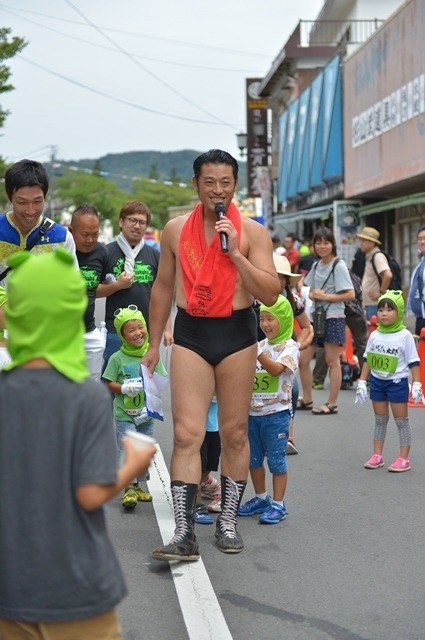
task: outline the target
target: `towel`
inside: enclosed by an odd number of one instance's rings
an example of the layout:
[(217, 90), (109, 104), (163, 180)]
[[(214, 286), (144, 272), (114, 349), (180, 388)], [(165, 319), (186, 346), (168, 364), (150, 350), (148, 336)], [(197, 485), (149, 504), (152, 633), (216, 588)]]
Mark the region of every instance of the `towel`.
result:
[(127, 274), (133, 273), (134, 269), (135, 260), (138, 254), (144, 246), (144, 238), (141, 239), (138, 244), (133, 247), (127, 241), (122, 232), (121, 231), (117, 238), (117, 243), (120, 248), (123, 252), (125, 256), (125, 262), (124, 269)]
[[(237, 274), (237, 270), (228, 254), (221, 251), (219, 233), (215, 234), (209, 246), (206, 244), (203, 222), (203, 206), (200, 202), (182, 227), (179, 246), (179, 255), (185, 294), (187, 303), (185, 312), (198, 317), (227, 317), (231, 315), (233, 310), (233, 299)], [(230, 203), (225, 214), (233, 223), (238, 233), (238, 242), (240, 246), (241, 226), (241, 214), (234, 204)]]

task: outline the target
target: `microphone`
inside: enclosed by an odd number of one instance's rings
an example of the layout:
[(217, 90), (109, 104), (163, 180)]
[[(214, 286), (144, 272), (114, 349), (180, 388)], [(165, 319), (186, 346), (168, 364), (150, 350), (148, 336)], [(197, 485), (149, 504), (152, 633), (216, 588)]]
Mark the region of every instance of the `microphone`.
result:
[[(224, 254), (228, 252), (228, 238), (226, 233), (220, 231), (220, 238), (221, 250)], [(218, 221), (224, 216), (226, 211), (225, 206), (221, 203), (215, 203), (215, 212), (217, 220)]]

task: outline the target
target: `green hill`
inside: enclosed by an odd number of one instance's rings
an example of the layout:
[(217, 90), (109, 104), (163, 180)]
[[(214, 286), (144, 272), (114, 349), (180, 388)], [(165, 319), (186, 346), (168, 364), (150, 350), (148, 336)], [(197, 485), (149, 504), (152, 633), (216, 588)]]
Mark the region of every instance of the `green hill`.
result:
[[(179, 151), (168, 152), (152, 151), (135, 151), (105, 155), (97, 159), (84, 159), (68, 161), (58, 161), (59, 166), (55, 171), (56, 175), (60, 174), (60, 166), (76, 167), (100, 173), (108, 179), (117, 183), (119, 187), (127, 191), (131, 190), (132, 179), (141, 176), (155, 180), (162, 181), (182, 182), (186, 183), (191, 180), (193, 173), (192, 165), (195, 158), (203, 152), (187, 149)], [(240, 163), (240, 187), (244, 186), (246, 182), (244, 178), (246, 172), (245, 163)]]

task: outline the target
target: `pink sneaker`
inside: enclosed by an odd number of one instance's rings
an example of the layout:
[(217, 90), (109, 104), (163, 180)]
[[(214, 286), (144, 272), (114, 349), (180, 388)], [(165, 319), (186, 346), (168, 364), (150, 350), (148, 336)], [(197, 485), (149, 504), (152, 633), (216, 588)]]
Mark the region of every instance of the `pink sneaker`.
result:
[(375, 469), (380, 467), (384, 465), (384, 461), (382, 456), (378, 454), (373, 454), (371, 458), (364, 464), (364, 467), (368, 469)]
[(207, 506), (207, 511), (215, 513), (219, 513), (222, 511), (221, 506), (221, 483), (217, 480), (210, 474), (206, 482), (201, 484), (201, 488), (202, 496), (210, 499), (211, 501)]
[(220, 495), (216, 495), (207, 506), (207, 510), (210, 512), (217, 513), (221, 513), (222, 510), (221, 505), (221, 492)]
[(410, 462), (408, 458), (399, 457), (388, 467), (388, 471), (395, 472), (403, 472), (411, 469), (411, 467)]
[(220, 495), (221, 499), (221, 485), (219, 481), (211, 474), (210, 474), (205, 482), (201, 484), (201, 489), (202, 497), (213, 499), (216, 495)]

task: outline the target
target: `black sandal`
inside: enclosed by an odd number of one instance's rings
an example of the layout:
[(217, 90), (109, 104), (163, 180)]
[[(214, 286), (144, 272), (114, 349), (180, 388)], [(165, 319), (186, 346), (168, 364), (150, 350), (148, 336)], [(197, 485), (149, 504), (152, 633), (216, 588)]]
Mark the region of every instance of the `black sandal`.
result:
[[(329, 403), (325, 403), (320, 407), (318, 408), (313, 408), (312, 410), (312, 414), (315, 415), (334, 415), (338, 413), (338, 408), (336, 405), (332, 405)], [(326, 410), (322, 407), (325, 407), (329, 410)]]
[(297, 404), (297, 411), (302, 410), (300, 411), (307, 410), (312, 410), (313, 402), (313, 401), (308, 402), (304, 402), (303, 398), (299, 398)]

